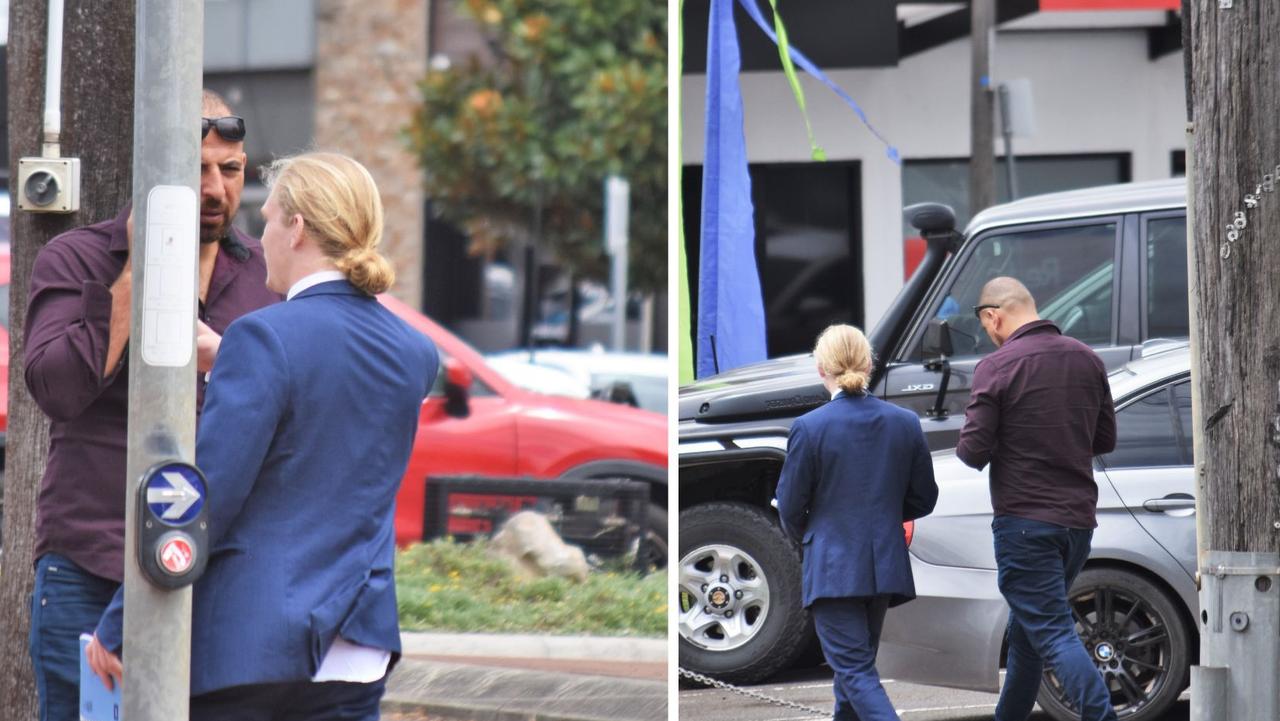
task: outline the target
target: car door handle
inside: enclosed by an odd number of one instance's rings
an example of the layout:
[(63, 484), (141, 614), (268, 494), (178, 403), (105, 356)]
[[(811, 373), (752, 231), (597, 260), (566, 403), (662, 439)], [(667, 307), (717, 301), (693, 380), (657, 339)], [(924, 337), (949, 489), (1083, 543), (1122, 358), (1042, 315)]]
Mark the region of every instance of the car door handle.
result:
[(1162, 498), (1145, 500), (1143, 507), (1146, 511), (1161, 513), (1168, 511), (1180, 510), (1195, 509), (1195, 501), (1194, 497), (1184, 494), (1172, 494)]

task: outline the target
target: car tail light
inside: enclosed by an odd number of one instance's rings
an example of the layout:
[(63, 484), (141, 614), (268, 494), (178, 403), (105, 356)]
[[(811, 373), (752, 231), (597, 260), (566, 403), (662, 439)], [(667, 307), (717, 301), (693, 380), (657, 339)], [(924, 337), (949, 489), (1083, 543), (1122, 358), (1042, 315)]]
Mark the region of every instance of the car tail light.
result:
[(909, 549), (912, 542), (914, 533), (914, 521), (905, 521), (903, 524), (906, 544)]

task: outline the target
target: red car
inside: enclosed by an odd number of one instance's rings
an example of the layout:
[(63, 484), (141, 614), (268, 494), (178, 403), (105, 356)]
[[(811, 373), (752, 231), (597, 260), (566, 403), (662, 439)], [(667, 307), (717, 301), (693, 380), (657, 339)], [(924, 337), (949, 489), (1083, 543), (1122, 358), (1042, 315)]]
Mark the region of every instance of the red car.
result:
[[(398, 497), (395, 524), (397, 544), (404, 545), (423, 539), (427, 476), (462, 475), (575, 479), (624, 478), (646, 482), (651, 489), (642, 561), (662, 566), (666, 559), (667, 422), (664, 415), (611, 403), (548, 396), (517, 388), (488, 366), (480, 354), (443, 327), (394, 298), (385, 295), (379, 299), (396, 314), (435, 342), (441, 354), (441, 371), (429, 398), (423, 403), (414, 448)], [(5, 305), (0, 340), (0, 440), (7, 427), (8, 313)], [(11, 258), (7, 246), (0, 248), (0, 298), (7, 300)], [(450, 523), (450, 531), (488, 531), (487, 523), (474, 518), (469, 526), (464, 521)], [(509, 505), (517, 508), (519, 498), (476, 497), (477, 506)]]

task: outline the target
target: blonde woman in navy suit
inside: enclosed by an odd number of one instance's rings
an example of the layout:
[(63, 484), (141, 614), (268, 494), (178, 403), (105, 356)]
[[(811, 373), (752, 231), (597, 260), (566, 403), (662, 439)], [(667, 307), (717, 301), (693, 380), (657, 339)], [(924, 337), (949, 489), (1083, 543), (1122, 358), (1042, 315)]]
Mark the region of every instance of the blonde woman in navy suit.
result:
[(846, 324), (828, 327), (818, 339), (814, 352), (817, 369), (833, 401), (798, 418), (792, 426), (786, 459), (777, 490), (778, 508), (783, 528), (803, 546), (803, 604), (810, 610), (826, 658), (835, 674), (835, 721), (888, 721), (899, 719), (881, 684), (874, 663), (886, 609), (913, 599), (915, 594), (902, 523), (930, 514), (938, 497), (929, 451), (916, 414), (880, 400), (866, 393), (872, 366), (872, 349), (861, 331)]

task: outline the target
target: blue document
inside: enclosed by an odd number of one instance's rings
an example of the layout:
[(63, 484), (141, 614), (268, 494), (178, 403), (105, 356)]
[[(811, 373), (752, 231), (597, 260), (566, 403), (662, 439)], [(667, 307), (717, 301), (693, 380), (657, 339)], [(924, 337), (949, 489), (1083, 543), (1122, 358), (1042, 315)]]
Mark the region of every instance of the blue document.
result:
[(114, 690), (108, 690), (90, 667), (86, 655), (87, 644), (92, 640), (91, 634), (80, 634), (80, 721), (120, 721), (121, 685), (116, 682)]

